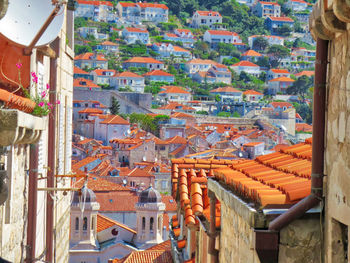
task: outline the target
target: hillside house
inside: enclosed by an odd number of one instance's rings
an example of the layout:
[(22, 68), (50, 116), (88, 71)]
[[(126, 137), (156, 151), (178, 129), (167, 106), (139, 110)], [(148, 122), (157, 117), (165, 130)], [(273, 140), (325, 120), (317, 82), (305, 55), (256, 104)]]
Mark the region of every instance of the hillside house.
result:
[(289, 78), (291, 74), (288, 70), (284, 69), (270, 69), (267, 73), (267, 79), (269, 80), (281, 77), (287, 77)]
[(103, 52), (107, 54), (110, 54), (117, 55), (119, 51), (119, 45), (110, 41), (104, 41), (96, 46), (95, 49)]
[(83, 70), (75, 66), (74, 67), (74, 73), (73, 77), (74, 79), (78, 78), (82, 78), (87, 79), (93, 81), (93, 77), (90, 73)]
[(202, 26), (207, 26), (212, 29), (216, 28), (215, 27), (215, 24), (221, 24), (222, 22), (222, 17), (219, 12), (213, 11), (195, 11), (192, 17), (191, 26), (195, 28), (198, 28)]
[(106, 58), (103, 55), (95, 53), (89, 52), (86, 53), (83, 53), (76, 56), (75, 55), (74, 62), (75, 66), (76, 66), (82, 69), (87, 68), (91, 69), (92, 68), (108, 69), (108, 62)]
[(125, 27), (122, 32), (122, 36), (127, 43), (128, 44), (134, 44), (138, 41), (142, 43), (143, 44), (148, 44), (149, 42), (149, 32), (145, 29), (141, 28)]
[(281, 27), (285, 25), (289, 26), (292, 30), (294, 24), (294, 20), (288, 17), (275, 17), (269, 16), (271, 17), (267, 17), (265, 21), (265, 24), (268, 30), (270, 31), (271, 35), (278, 35), (280, 34), (278, 30)]
[(210, 60), (204, 59), (206, 60), (200, 59), (193, 59), (185, 63), (185, 70), (190, 76), (195, 73), (199, 71), (203, 71), (207, 72), (212, 66), (217, 64), (217, 62)]
[(143, 93), (144, 92), (145, 82), (145, 78), (142, 76), (132, 72), (126, 71), (125, 72), (117, 73), (113, 79), (111, 81), (111, 86), (118, 90), (120, 88), (124, 88), (129, 87), (135, 92)]
[(203, 38), (203, 40), (209, 43), (213, 49), (215, 47), (220, 43), (224, 43), (228, 44), (235, 43), (242, 43), (242, 41), (238, 34), (234, 32), (227, 31), (221, 30), (208, 30), (204, 33)]
[(164, 63), (160, 61), (150, 57), (134, 57), (130, 59), (123, 62), (123, 64), (122, 64), (124, 69), (128, 69), (130, 67), (145, 68), (149, 70), (153, 70), (158, 69), (156, 70), (161, 70), (165, 69), (165, 67)]
[(245, 52), (241, 55), (242, 60), (246, 60), (254, 63), (254, 62), (256, 63), (259, 59), (263, 57), (260, 53), (253, 50), (249, 50)]
[(136, 3), (124, 2), (119, 2), (116, 7), (119, 16), (122, 21), (127, 22), (139, 24), (143, 21), (151, 22), (156, 23), (164, 22), (168, 22), (168, 8), (165, 4), (149, 3), (144, 3), (140, 2)]
[[(98, 109), (99, 111), (92, 113), (101, 114), (105, 114), (108, 108), (104, 105), (98, 101), (92, 100), (74, 100), (73, 103), (73, 121), (75, 121), (79, 119), (87, 119), (88, 115), (84, 115), (79, 116), (78, 112), (80, 111), (88, 108), (93, 109)], [(93, 136), (89, 137), (92, 138)]]
[(248, 154), (248, 158), (253, 159), (254, 159), (259, 156), (264, 154), (264, 150), (265, 146), (264, 142), (251, 142), (243, 145), (243, 150), (247, 152)]
[(96, 40), (103, 40), (108, 39), (109, 35), (104, 33), (99, 33), (97, 27), (81, 27), (77, 29), (78, 33), (81, 37), (86, 38), (89, 36), (93, 36)]
[(187, 60), (191, 59), (192, 55), (190, 51), (178, 46), (176, 46), (170, 43), (154, 43), (151, 48), (157, 53), (158, 53), (160, 58), (168, 58), (173, 57), (181, 59)]
[(92, 90), (101, 90), (101, 87), (96, 84), (92, 81), (87, 79), (82, 78), (78, 78), (73, 80), (73, 89), (76, 90), (76, 89), (81, 90), (91, 91)]
[(245, 96), (245, 100), (248, 102), (258, 102), (263, 99), (263, 94), (254, 90), (246, 90), (248, 91), (244, 91), (243, 94)]
[(110, 140), (115, 139), (121, 139), (125, 138), (128, 130), (130, 130), (130, 122), (117, 115), (104, 115), (102, 120), (99, 115), (94, 117), (95, 122), (94, 123), (94, 138), (102, 141), (104, 145), (107, 145)]
[(176, 80), (175, 79), (174, 75), (171, 74), (162, 70), (153, 70), (149, 72), (148, 72), (142, 75), (146, 78), (145, 79), (151, 82), (165, 82), (172, 83)]
[(272, 79), (268, 81), (268, 93), (274, 95), (280, 92), (284, 94), (286, 93), (286, 89), (292, 85), (295, 80), (292, 79), (288, 77), (281, 77), (273, 79)]
[(210, 83), (220, 83), (231, 84), (232, 77), (232, 73), (231, 72), (226, 66), (218, 63), (214, 65), (206, 72), (204, 71), (199, 71), (192, 75), (192, 79), (200, 83), (205, 83), (203, 82)]
[(254, 76), (257, 77), (261, 74), (261, 71), (259, 66), (249, 61), (241, 61), (229, 67), (233, 70), (238, 74), (239, 74), (244, 71), (245, 72)]
[(248, 44), (251, 50), (253, 48), (253, 44), (256, 38), (261, 37), (267, 40), (270, 46), (271, 45), (275, 45), (273, 44), (280, 45), (284, 45), (284, 38), (283, 38), (279, 36), (261, 35), (253, 35), (248, 37)]
[(163, 86), (158, 94), (158, 99), (159, 97), (160, 101), (167, 102), (172, 102), (185, 103), (193, 99), (191, 93), (185, 90), (181, 87), (175, 86)]
[(111, 80), (115, 77), (116, 73), (116, 71), (112, 69), (107, 70), (105, 69), (96, 69), (89, 73), (93, 76), (93, 80), (95, 84), (102, 85), (111, 85)]
[(176, 29), (175, 28), (174, 33), (165, 33), (163, 37), (166, 40), (177, 42), (182, 42), (184, 47), (192, 47), (192, 45), (195, 41), (195, 38), (190, 29)]
[(74, 14), (77, 17), (83, 17), (88, 19), (92, 19), (93, 21), (102, 22), (111, 22), (115, 21), (116, 17), (113, 11), (113, 5), (111, 2), (107, 1), (95, 1), (77, 0), (77, 5)]
[(158, 110), (166, 111), (168, 113), (167, 115), (173, 112), (180, 112), (193, 113), (197, 110), (192, 107), (187, 105), (181, 104), (177, 102), (169, 102), (169, 103), (158, 108)]
[(222, 87), (215, 89), (211, 90), (210, 93), (211, 94), (215, 96), (218, 95), (220, 96), (222, 102), (224, 102), (226, 100), (231, 100), (239, 102), (241, 102), (243, 97), (243, 92), (239, 90), (232, 87), (226, 86), (228, 87)]
[(281, 13), (281, 6), (276, 2), (270, 2), (262, 1), (258, 1), (254, 6), (253, 4), (252, 10), (255, 15), (259, 17), (266, 18), (271, 16), (274, 17), (280, 17)]
[(292, 10), (292, 11), (297, 12), (304, 11), (308, 9), (308, 3), (302, 0), (288, 0), (286, 4), (286, 6)]

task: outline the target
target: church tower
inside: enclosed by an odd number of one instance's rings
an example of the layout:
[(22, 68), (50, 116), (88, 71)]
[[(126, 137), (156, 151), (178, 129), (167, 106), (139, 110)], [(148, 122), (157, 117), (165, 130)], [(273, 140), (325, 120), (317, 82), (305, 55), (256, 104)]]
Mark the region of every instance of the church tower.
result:
[(98, 248), (98, 244), (96, 236), (97, 234), (97, 214), (100, 207), (99, 203), (97, 203), (95, 193), (84, 185), (80, 192), (74, 192), (73, 196), (73, 200), (71, 205), (70, 234), (70, 250), (89, 249), (93, 250)]
[(137, 237), (136, 242), (140, 244), (142, 248), (146, 249), (147, 248), (153, 245), (163, 242), (162, 232), (163, 230), (163, 216), (165, 209), (165, 204), (161, 201), (161, 197), (160, 193), (151, 186), (150, 187), (142, 191), (139, 196), (138, 203), (136, 203), (137, 229)]

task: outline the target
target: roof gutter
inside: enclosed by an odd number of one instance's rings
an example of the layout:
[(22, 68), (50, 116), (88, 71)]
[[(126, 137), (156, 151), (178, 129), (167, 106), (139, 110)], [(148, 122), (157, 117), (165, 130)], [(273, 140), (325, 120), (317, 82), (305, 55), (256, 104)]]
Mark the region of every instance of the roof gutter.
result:
[(313, 99), (313, 131), (312, 154), (311, 192), (311, 194), (293, 206), (286, 212), (274, 219), (269, 225), (268, 230), (256, 230), (256, 250), (262, 263), (267, 262), (278, 262), (278, 242), (274, 242), (275, 246), (274, 249), (266, 250), (265, 245), (259, 246), (259, 240), (266, 238), (266, 235), (276, 241), (276, 237), (278, 238), (279, 231), (295, 220), (299, 218), (303, 215), (310, 209), (319, 204), (323, 199), (323, 192), (324, 148), (325, 120), (326, 88), (328, 57), (328, 45), (329, 41), (317, 38), (316, 53), (314, 90)]

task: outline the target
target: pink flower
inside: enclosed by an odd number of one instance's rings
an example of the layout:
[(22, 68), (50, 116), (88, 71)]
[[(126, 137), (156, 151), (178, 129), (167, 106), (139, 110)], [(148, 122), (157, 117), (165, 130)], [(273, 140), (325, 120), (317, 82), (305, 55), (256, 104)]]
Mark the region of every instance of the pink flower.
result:
[(49, 101), (47, 104), (48, 108), (49, 107), (52, 105)]
[(49, 90), (50, 89), (50, 85), (48, 84), (46, 84), (46, 89)]
[(60, 100), (58, 100), (57, 99), (56, 104), (60, 104)]
[(41, 93), (41, 97), (44, 98), (46, 95), (46, 91), (44, 91)]
[(31, 72), (31, 75), (33, 79), (31, 80), (35, 83), (38, 83), (38, 78), (35, 72)]
[(16, 66), (19, 70), (22, 66), (22, 63), (16, 63)]
[(43, 107), (44, 106), (44, 102), (39, 102), (38, 105), (39, 107)]
[(34, 78), (37, 77), (35, 72), (31, 72), (31, 76)]
[(92, 89), (90, 86), (89, 90), (91, 91)]

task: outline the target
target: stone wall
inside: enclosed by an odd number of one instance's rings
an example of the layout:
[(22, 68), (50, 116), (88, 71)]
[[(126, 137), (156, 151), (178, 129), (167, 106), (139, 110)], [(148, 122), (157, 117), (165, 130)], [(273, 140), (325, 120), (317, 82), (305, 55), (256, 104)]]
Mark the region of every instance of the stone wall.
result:
[(350, 178), (350, 62), (349, 58), (350, 50), (350, 32), (349, 30), (341, 34), (334, 40), (330, 42), (329, 53), (330, 62), (328, 78), (329, 86), (327, 87), (328, 91), (328, 97), (326, 105), (328, 104), (326, 116), (326, 145), (325, 154), (326, 194), (326, 227), (325, 231), (326, 245), (326, 262), (344, 262), (345, 253), (348, 249), (342, 240), (342, 231), (339, 231), (339, 227), (344, 228), (347, 233), (350, 222), (350, 190), (349, 186)]
[[(151, 113), (150, 109), (144, 107), (146, 101), (148, 101), (151, 94), (140, 94), (134, 97), (130, 95), (126, 97), (125, 93), (122, 95), (117, 92), (113, 90), (92, 91), (80, 90), (74, 90), (74, 100), (97, 100), (108, 107), (112, 106), (111, 105), (111, 96), (115, 97), (118, 101), (120, 105), (120, 113), (130, 114), (134, 112), (137, 113)], [(135, 101), (131, 101), (131, 99), (135, 99)]]
[(1, 257), (11, 262), (21, 262), (26, 256), (24, 247), (26, 244), (27, 238), (26, 233), (27, 214), (28, 210), (27, 206), (28, 194), (28, 176), (25, 170), (29, 168), (29, 146), (19, 145), (21, 146), (12, 146), (10, 151), (7, 154), (6, 163), (7, 161), (7, 174), (9, 178), (9, 195), (8, 199), (4, 205), (0, 206), (1, 217), (0, 218), (0, 257)]

